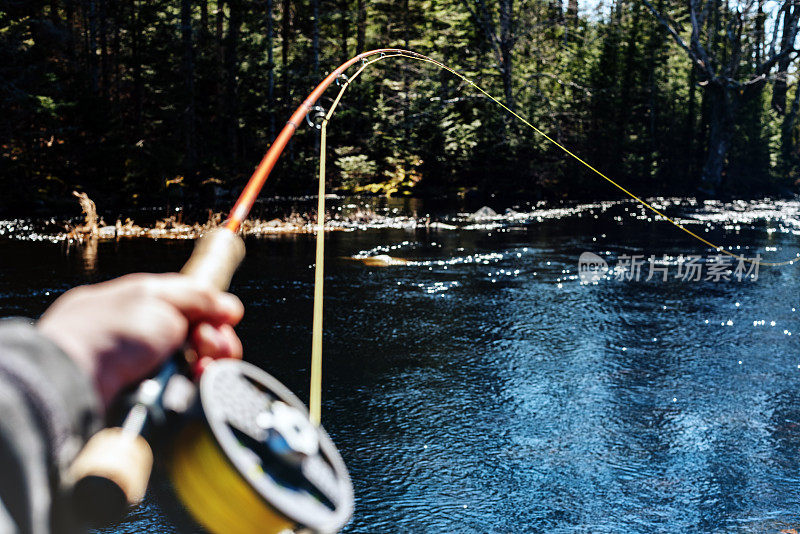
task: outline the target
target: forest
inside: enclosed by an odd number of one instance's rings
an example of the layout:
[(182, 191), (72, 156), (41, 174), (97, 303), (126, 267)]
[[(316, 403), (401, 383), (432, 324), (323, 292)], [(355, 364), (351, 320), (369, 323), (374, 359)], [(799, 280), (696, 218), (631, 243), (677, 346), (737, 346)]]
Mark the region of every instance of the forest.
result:
[[(0, 145), (1, 207), (56, 206), (77, 190), (115, 206), (157, 206), (169, 201), (204, 203), (239, 190), (288, 116), (322, 77), (351, 56), (373, 48), (399, 47), (427, 54), (460, 71), (551, 136), (637, 194), (718, 197), (796, 194), (800, 164), (796, 50), (800, 0), (490, 0), (4, 0), (0, 5)], [(387, 195), (498, 194), (523, 198), (566, 199), (616, 195), (610, 187), (452, 74), (418, 62), (388, 59), (369, 67), (350, 88), (328, 130), (329, 187), (335, 191)], [(314, 190), (319, 149), (318, 130), (302, 125), (267, 186), (267, 195), (304, 195)], [(327, 109), (336, 93), (331, 88), (318, 103)]]

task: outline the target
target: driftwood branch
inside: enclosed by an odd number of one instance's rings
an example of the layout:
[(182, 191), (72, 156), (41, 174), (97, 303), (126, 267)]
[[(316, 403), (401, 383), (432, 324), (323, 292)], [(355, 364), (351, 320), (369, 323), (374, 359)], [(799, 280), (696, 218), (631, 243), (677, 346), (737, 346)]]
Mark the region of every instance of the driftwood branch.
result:
[(84, 224), (75, 228), (75, 232), (78, 234), (94, 236), (98, 236), (98, 217), (95, 203), (90, 199), (86, 193), (79, 193), (73, 190), (73, 194), (78, 200), (85, 218)]

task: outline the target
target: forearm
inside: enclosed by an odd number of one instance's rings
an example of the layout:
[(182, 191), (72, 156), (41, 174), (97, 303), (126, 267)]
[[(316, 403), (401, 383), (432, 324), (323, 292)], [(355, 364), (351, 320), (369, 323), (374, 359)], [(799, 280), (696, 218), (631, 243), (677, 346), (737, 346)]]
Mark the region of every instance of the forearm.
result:
[[(57, 346), (38, 333), (31, 323), (22, 320), (0, 321), (0, 504), (0, 533), (8, 530), (38, 534), (50, 532), (64, 472), (85, 441), (99, 426), (99, 401), (90, 380)], [(57, 518), (58, 531), (66, 530), (68, 518)], [(12, 521), (13, 527), (4, 523)]]

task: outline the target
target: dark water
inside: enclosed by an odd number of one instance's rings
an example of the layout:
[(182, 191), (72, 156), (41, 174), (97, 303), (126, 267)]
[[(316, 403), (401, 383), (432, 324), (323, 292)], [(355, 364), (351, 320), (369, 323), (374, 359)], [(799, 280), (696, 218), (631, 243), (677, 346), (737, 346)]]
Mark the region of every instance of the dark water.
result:
[[(630, 203), (557, 213), (520, 225), (501, 223), (500, 228), (450, 231), (389, 229), (331, 233), (327, 246), (323, 421), (349, 466), (356, 490), (356, 513), (346, 532), (502, 533), (515, 532), (776, 532), (800, 527), (800, 311), (799, 267), (761, 268), (757, 281), (601, 281), (596, 285), (581, 285), (577, 279), (577, 258), (583, 250), (599, 253), (613, 262), (621, 254), (706, 254), (705, 250), (667, 224), (648, 222)], [(247, 314), (239, 330), (249, 360), (267, 369), (306, 400), (310, 346), (313, 244), (311, 235), (248, 240), (248, 256), (232, 287), (246, 305)], [(36, 316), (65, 288), (134, 271), (165, 271), (178, 269), (191, 251), (191, 243), (138, 241), (100, 243), (96, 251), (61, 244), (0, 240), (0, 304), (4, 314)], [(693, 229), (712, 239), (741, 246), (742, 254), (789, 258), (800, 252), (798, 203), (789, 202), (774, 210), (768, 205), (712, 206), (684, 213), (698, 213)], [(190, 532), (191, 526), (171, 524), (151, 498), (125, 523), (107, 532)], [(390, 254), (420, 261), (409, 265), (378, 268), (343, 258), (377, 247), (397, 246)]]

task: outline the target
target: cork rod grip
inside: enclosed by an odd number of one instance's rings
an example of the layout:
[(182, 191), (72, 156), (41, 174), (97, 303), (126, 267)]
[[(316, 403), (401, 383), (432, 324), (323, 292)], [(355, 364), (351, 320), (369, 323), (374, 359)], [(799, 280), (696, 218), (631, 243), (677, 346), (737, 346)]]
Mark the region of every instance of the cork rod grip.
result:
[(191, 256), (180, 272), (197, 279), (221, 291), (226, 291), (236, 270), (244, 258), (245, 250), (243, 240), (235, 233), (225, 228), (218, 228), (199, 239)]

